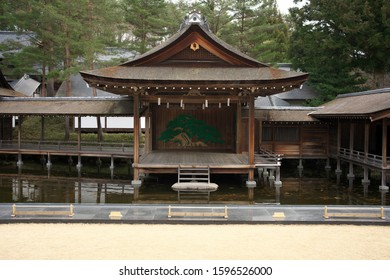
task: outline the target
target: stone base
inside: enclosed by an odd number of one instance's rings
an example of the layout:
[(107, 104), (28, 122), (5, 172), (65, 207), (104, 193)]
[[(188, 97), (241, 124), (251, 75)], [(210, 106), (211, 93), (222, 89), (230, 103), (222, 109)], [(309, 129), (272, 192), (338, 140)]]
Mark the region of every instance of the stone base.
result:
[(142, 183), (142, 181), (140, 180), (132, 180), (131, 183), (132, 186), (135, 187), (141, 187)]
[(368, 180), (362, 179), (361, 181), (362, 185), (369, 185), (370, 184), (370, 180)]
[(256, 181), (246, 181), (246, 187), (249, 188), (256, 188)]
[(275, 181), (274, 184), (276, 188), (278, 188), (282, 187), (282, 181)]

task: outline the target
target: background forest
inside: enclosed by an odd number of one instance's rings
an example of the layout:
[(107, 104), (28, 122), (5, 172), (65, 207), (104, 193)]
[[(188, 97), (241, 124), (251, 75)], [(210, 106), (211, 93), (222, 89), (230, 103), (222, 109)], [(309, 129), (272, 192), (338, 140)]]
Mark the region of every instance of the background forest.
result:
[(194, 9), (200, 11), (207, 19), (212, 32), (225, 41), (262, 62), (271, 64), (291, 62), (294, 68), (311, 73), (309, 82), (320, 94), (319, 100), (311, 100), (311, 105), (318, 105), (334, 98), (337, 94), (356, 91), (366, 87), (375, 88), (389, 86), (387, 76), (390, 66), (390, 0), (294, 0), (299, 6), (291, 9), (288, 14), (281, 14), (275, 0), (202, 0), (196, 1), (172, 0), (21, 0), (1, 0), (0, 5), (0, 30), (19, 32), (28, 36), (30, 43), (22, 45), (12, 42), (0, 43), (0, 51), (3, 55), (0, 67), (7, 76), (19, 77), (26, 73), (38, 73), (41, 78), (43, 96), (53, 96), (56, 81), (68, 81), (70, 75), (82, 70), (97, 68), (123, 62), (119, 59), (99, 61), (99, 55), (125, 50), (134, 56), (147, 51), (177, 32), (185, 14)]

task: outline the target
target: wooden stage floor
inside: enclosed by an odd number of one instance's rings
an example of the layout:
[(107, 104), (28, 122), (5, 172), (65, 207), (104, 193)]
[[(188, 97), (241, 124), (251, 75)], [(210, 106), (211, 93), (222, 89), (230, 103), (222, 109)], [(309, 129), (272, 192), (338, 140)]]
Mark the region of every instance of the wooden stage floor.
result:
[(171, 173), (173, 168), (175, 172), (179, 166), (204, 167), (206, 166), (216, 173), (247, 173), (249, 169), (251, 169), (263, 166), (275, 167), (279, 164), (276, 160), (265, 157), (261, 157), (261, 155), (256, 155), (255, 160), (255, 165), (249, 165), (248, 160), (248, 155), (246, 154), (225, 153), (219, 152), (206, 152), (184, 151), (153, 151), (141, 156), (138, 168), (153, 173), (164, 172)]

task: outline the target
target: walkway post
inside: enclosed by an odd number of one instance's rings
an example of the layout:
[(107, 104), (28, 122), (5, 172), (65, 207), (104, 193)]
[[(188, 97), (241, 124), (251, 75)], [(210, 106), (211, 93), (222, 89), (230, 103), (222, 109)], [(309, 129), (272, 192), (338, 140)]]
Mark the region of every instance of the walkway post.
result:
[(237, 115), (236, 120), (236, 153), (238, 154), (242, 152), (241, 147), (241, 143), (242, 127), (241, 122), (242, 124), (242, 111), (240, 99), (237, 103), (237, 107), (236, 114)]
[[(352, 157), (352, 155), (354, 148), (354, 139), (355, 129), (355, 125), (351, 120), (350, 125), (350, 144), (349, 142), (350, 157)], [(351, 161), (349, 164), (349, 172), (347, 175), (347, 177), (349, 181), (349, 187), (351, 190), (353, 186), (353, 182), (355, 178), (353, 164)]]
[(79, 175), (80, 175), (82, 166), (81, 159), (80, 150), (81, 152), (81, 118), (82, 117), (78, 116), (78, 141), (77, 145), (79, 154), (78, 157), (78, 162), (76, 166), (78, 170)]
[(341, 126), (340, 119), (338, 119), (337, 126), (337, 162), (337, 166), (335, 171), (337, 179), (337, 185), (341, 184), (340, 183), (340, 178), (342, 173), (341, 166), (340, 157), (341, 139)]
[(388, 165), (387, 162), (387, 143), (388, 139), (387, 135), (388, 133), (387, 124), (388, 126), (387, 118), (383, 118), (382, 123), (382, 172), (381, 185), (378, 189), (386, 191), (390, 189), (389, 188), (386, 184), (386, 169)]
[(248, 161), (249, 167), (248, 176), (248, 180), (246, 183), (246, 185), (248, 189), (248, 196), (249, 200), (253, 200), (254, 198), (254, 189), (256, 186), (256, 181), (254, 181), (254, 164), (255, 164), (254, 160), (255, 138), (255, 130), (254, 109), (254, 96), (251, 94), (249, 94), (249, 120), (248, 131), (249, 129), (248, 135), (249, 139), (248, 148)]
[(21, 152), (20, 154), (21, 144), (21, 133), (22, 133), (21, 129), (23, 118), (24, 117), (20, 116), (18, 118), (18, 151), (19, 149), (17, 165), (19, 170), (20, 170), (23, 164), (22, 157)]
[[(368, 158), (369, 148), (369, 131), (370, 125), (368, 121), (367, 120), (365, 124), (364, 139), (364, 162), (366, 162)], [(368, 187), (370, 183), (368, 171), (368, 167), (366, 166), (364, 166), (364, 177), (362, 180), (362, 184), (364, 188), (364, 195), (367, 195), (368, 189)]]
[(136, 193), (138, 192), (138, 188), (141, 186), (141, 182), (139, 178), (139, 172), (138, 168), (139, 160), (139, 145), (140, 137), (139, 133), (140, 129), (139, 103), (140, 105), (139, 93), (135, 92), (134, 94), (133, 115), (133, 124), (134, 146), (134, 155), (133, 168), (134, 166), (133, 175), (133, 179), (131, 183), (134, 188), (134, 192)]

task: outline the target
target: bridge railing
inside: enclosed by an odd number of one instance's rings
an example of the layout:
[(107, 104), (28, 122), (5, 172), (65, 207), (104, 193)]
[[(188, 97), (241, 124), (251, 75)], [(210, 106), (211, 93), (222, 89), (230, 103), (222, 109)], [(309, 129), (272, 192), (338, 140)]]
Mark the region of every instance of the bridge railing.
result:
[(19, 146), (18, 141), (12, 140), (0, 140), (0, 149), (19, 149), (46, 150), (55, 150), (59, 151), (66, 150), (96, 151), (114, 151), (129, 152), (133, 151), (134, 147), (132, 143), (101, 142), (85, 141), (80, 142), (80, 147), (77, 141), (53, 141), (25, 140), (21, 141)]
[[(383, 158), (381, 155), (377, 155), (369, 153), (365, 153), (360, 151), (348, 149), (349, 148), (340, 148), (339, 151), (339, 155), (344, 158), (360, 162), (365, 164), (369, 164), (374, 166), (381, 167), (383, 166)], [(390, 159), (390, 157), (388, 157), (387, 160), (388, 162)]]

